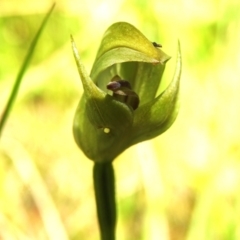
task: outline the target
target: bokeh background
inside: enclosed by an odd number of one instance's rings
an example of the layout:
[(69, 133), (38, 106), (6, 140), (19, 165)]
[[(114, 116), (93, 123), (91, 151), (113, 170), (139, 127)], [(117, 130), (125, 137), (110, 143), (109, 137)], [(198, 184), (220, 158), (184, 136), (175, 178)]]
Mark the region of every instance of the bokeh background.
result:
[[(240, 46), (240, 2), (236, 0), (112, 0), (105, 1), (94, 0), (59, 0), (38, 44), (34, 57), (22, 83), (18, 97), (4, 130), (0, 143), (0, 240), (57, 240), (97, 240), (99, 236), (95, 207), (92, 178), (92, 164), (75, 145), (72, 134), (72, 124), (73, 116), (82, 92), (82, 88), (72, 53), (69, 35), (73, 35), (86, 68), (90, 71), (103, 33), (113, 22), (126, 21), (134, 25), (151, 40), (161, 43), (165, 52), (172, 56), (164, 74), (165, 87), (173, 76), (178, 38), (181, 43), (183, 59), (183, 71), (181, 81), (181, 106), (179, 115), (175, 123), (167, 132), (153, 140), (136, 145), (126, 151), (113, 162), (116, 173), (118, 213), (117, 240), (240, 240)], [(18, 71), (26, 54), (31, 41), (46, 13), (52, 4), (49, 0), (36, 1), (24, 0), (0, 0), (0, 112), (2, 112)]]

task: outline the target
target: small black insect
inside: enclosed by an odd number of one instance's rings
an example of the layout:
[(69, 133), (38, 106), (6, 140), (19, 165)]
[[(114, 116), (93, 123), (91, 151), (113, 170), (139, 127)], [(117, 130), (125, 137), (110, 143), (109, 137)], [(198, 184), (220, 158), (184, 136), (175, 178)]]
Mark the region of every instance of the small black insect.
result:
[(121, 102), (125, 103), (133, 108), (133, 110), (137, 109), (137, 108), (139, 104), (139, 98), (137, 94), (132, 90), (131, 85), (127, 80), (123, 80), (117, 75), (112, 78), (111, 82), (108, 83), (106, 87), (110, 90), (113, 91), (113, 98)]
[(156, 47), (160, 47), (161, 49), (162, 45), (155, 42), (152, 42), (153, 46)]

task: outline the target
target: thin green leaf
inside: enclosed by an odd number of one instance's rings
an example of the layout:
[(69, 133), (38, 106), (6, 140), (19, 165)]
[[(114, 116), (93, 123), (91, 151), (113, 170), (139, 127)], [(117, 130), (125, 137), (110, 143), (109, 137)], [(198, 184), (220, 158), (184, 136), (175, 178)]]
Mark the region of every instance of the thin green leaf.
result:
[(4, 111), (2, 115), (2, 117), (0, 121), (0, 138), (5, 124), (9, 115), (15, 100), (22, 80), (25, 72), (31, 60), (36, 47), (37, 43), (44, 28), (54, 8), (55, 4), (56, 3), (54, 3), (45, 17), (33, 40), (31, 44), (27, 54), (18, 74), (14, 85), (10, 95)]

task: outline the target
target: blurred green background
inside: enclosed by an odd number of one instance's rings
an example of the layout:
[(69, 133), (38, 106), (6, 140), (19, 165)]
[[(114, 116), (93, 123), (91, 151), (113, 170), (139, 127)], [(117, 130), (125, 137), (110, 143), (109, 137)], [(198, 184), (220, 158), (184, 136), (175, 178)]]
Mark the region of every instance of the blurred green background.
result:
[[(118, 212), (117, 240), (240, 240), (240, 71), (240, 4), (238, 0), (129, 0), (102, 1), (98, 0), (59, 0), (53, 13), (39, 41), (34, 57), (22, 83), (18, 97), (5, 128), (0, 143), (0, 239), (7, 240), (46, 240), (94, 240), (99, 239), (92, 180), (92, 164), (75, 145), (72, 134), (72, 120), (82, 92), (82, 88), (70, 45), (70, 34), (73, 35), (86, 68), (90, 72), (103, 33), (113, 22), (126, 21), (132, 24), (145, 34), (150, 40), (161, 43), (165, 52), (172, 56), (164, 75), (165, 85), (171, 80), (174, 70), (178, 38), (181, 43), (183, 59), (183, 71), (181, 81), (181, 106), (179, 115), (175, 123), (167, 132), (153, 140), (133, 146), (115, 160)], [(0, 0), (0, 112), (2, 112), (18, 71), (26, 54), (31, 41), (52, 3), (48, 0), (39, 1), (21, 0)]]

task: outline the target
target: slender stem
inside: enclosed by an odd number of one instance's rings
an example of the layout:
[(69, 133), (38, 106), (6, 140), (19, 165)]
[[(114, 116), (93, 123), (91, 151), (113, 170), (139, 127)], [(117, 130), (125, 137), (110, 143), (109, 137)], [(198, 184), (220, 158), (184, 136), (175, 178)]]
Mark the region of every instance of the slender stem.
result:
[(97, 210), (98, 219), (101, 235), (101, 240), (115, 240), (116, 215), (115, 191), (114, 169), (111, 162), (99, 163), (95, 162), (93, 171), (94, 185), (95, 195)]

